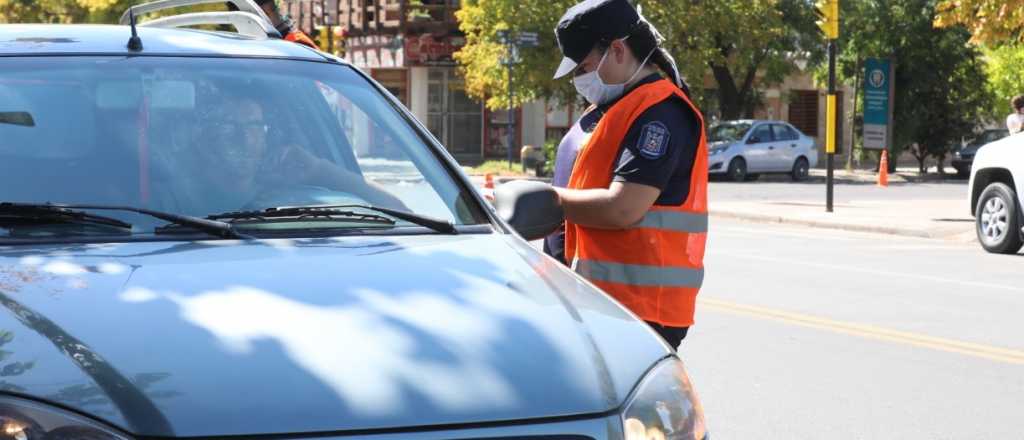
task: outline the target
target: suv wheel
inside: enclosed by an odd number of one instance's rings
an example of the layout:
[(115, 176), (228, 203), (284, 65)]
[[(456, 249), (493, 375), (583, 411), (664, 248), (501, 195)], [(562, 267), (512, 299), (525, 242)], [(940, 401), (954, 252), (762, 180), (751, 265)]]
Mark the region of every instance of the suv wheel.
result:
[(801, 157), (796, 160), (793, 166), (791, 173), (792, 180), (797, 182), (801, 182), (807, 180), (809, 175), (809, 161), (805, 158)]
[(976, 210), (976, 227), (979, 240), (985, 250), (992, 253), (1007, 254), (1013, 254), (1018, 252), (1024, 243), (1022, 243), (1018, 210), (1017, 197), (1015, 191), (1007, 185), (1002, 183), (993, 183), (986, 188), (980, 197)]
[(727, 174), (732, 181), (737, 182), (744, 182), (747, 177), (747, 164), (743, 158), (734, 158), (729, 164)]

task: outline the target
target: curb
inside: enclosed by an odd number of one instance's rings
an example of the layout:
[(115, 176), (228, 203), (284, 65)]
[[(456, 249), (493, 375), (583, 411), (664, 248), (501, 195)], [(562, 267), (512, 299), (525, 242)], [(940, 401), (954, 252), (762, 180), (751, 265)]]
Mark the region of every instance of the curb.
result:
[(937, 234), (925, 230), (879, 226), (872, 226), (824, 221), (797, 219), (771, 215), (715, 210), (711, 209), (708, 214), (713, 217), (740, 220), (763, 223), (773, 223), (794, 225), (825, 229), (873, 233), (920, 238), (939, 239), (958, 236), (962, 234)]

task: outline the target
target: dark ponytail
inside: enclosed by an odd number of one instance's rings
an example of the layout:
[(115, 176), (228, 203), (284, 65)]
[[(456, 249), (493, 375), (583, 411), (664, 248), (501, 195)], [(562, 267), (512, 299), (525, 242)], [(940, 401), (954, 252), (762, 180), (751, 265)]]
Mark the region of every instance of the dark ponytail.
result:
[(681, 75), (674, 59), (666, 49), (660, 46), (663, 39), (656, 29), (648, 21), (641, 19), (634, 28), (626, 42), (637, 58), (645, 57), (650, 54), (647, 63), (658, 68), (675, 84), (685, 93), (690, 96), (689, 86)]

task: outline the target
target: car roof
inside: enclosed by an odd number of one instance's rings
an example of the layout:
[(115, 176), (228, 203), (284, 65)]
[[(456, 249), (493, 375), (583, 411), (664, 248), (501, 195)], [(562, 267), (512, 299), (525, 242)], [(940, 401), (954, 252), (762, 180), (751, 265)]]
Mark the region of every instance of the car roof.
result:
[(720, 120), (713, 123), (718, 124), (749, 124), (753, 125), (763, 123), (772, 123), (790, 125), (788, 122), (779, 120), (772, 120), (750, 119), (742, 119), (740, 120)]
[(136, 52), (128, 50), (127, 43), (132, 32), (129, 25), (65, 25), (43, 24), (16, 24), (12, 25), (0, 25), (0, 56), (59, 55), (88, 55), (97, 54), (122, 55), (231, 56), (293, 58), (324, 61), (325, 55), (299, 44), (275, 38), (251, 38), (232, 33), (207, 31), (191, 29), (179, 29), (138, 26), (137, 30), (143, 44), (143, 50)]

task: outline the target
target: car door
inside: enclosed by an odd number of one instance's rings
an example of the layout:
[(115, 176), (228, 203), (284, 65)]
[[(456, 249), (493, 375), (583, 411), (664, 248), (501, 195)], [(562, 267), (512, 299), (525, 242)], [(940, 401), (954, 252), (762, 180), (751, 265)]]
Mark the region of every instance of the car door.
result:
[(791, 170), (794, 163), (800, 152), (797, 135), (787, 124), (772, 124), (772, 129), (775, 139), (775, 150), (770, 150), (772, 153), (772, 167), (774, 171), (787, 171)]
[(765, 172), (772, 171), (772, 161), (771, 154), (775, 149), (774, 145), (775, 141), (770, 124), (759, 124), (753, 128), (748, 136), (745, 147), (745, 154), (749, 172)]

